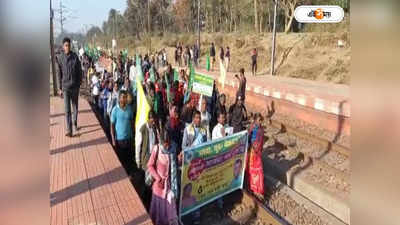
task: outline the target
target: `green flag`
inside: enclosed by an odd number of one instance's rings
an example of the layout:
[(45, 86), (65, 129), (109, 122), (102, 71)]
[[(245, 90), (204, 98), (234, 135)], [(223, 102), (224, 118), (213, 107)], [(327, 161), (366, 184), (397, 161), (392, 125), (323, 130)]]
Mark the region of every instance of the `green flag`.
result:
[(188, 85), (187, 89), (185, 93), (184, 100), (184, 104), (185, 104), (189, 101), (192, 89), (194, 78), (194, 76), (195, 72), (193, 67), (191, 63), (189, 63), (189, 67), (190, 69)]
[(86, 54), (87, 55), (89, 55), (89, 47), (86, 45), (85, 44), (84, 51)]
[(207, 71), (210, 71), (210, 58), (209, 54), (207, 54), (206, 63), (206, 67)]
[(174, 82), (177, 81), (179, 81), (179, 75), (176, 69), (174, 69)]
[(150, 72), (150, 81), (154, 83), (155, 81), (155, 76), (153, 66), (150, 68), (149, 74)]
[(128, 54), (128, 50), (126, 49), (125, 48), (122, 52), (122, 57), (123, 63), (125, 63), (127, 59)]
[(167, 88), (166, 92), (167, 96), (167, 99), (168, 103), (171, 103), (170, 88), (170, 86), (167, 74), (166, 73), (165, 71), (164, 76)]

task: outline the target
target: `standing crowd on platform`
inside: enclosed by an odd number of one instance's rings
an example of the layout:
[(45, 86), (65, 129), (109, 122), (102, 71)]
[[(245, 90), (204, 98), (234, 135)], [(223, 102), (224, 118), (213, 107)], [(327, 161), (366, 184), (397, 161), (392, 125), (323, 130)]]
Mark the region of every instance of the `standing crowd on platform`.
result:
[[(123, 57), (122, 52), (116, 57), (104, 55), (100, 58), (107, 58), (113, 60), (109, 68), (100, 68), (99, 63), (84, 54), (81, 58), (67, 48), (71, 41), (67, 38), (63, 40), (64, 51), (58, 58), (60, 87), (65, 100), (66, 120), (68, 127), (67, 135), (72, 137), (72, 130), (77, 130), (77, 101), (80, 84), (80, 78), (90, 91), (93, 107), (100, 119), (121, 163), (131, 178), (153, 221), (156, 225), (178, 224), (178, 213), (181, 170), (183, 151), (188, 148), (235, 133), (245, 130), (247, 120), (253, 121), (248, 129), (249, 135), (249, 147), (246, 169), (245, 187), (261, 198), (264, 194), (263, 171), (261, 154), (263, 149), (264, 139), (264, 133), (261, 114), (256, 114), (250, 119), (245, 105), (246, 95), (246, 80), (244, 68), (240, 69), (239, 75), (235, 75), (239, 83), (234, 103), (227, 107), (227, 93), (220, 92), (215, 81), (211, 98), (191, 92), (190, 71), (193, 63), (197, 68), (199, 64), (200, 53), (197, 45), (183, 47), (179, 42), (175, 52), (175, 65), (185, 69), (175, 70), (168, 60), (166, 50), (162, 49), (154, 54), (139, 55), (135, 58)], [(150, 109), (146, 123), (139, 127), (134, 127), (140, 104), (137, 100), (139, 73), (143, 74), (142, 86)], [(228, 46), (225, 50), (220, 47), (220, 58), (228, 70), (231, 53)], [(195, 210), (183, 224), (200, 224), (200, 210)], [(210, 51), (212, 70), (215, 63), (215, 48), (213, 42)], [(71, 99), (74, 110), (72, 121), (69, 104)], [(223, 207), (223, 201), (217, 200), (219, 207)], [(254, 65), (256, 71), (256, 62), (252, 61)]]

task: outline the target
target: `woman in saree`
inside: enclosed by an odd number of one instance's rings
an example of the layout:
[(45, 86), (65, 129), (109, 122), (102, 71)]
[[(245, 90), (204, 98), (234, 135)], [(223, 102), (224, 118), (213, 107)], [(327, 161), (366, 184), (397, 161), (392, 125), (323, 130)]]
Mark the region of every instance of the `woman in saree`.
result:
[(264, 199), (264, 178), (262, 158), (262, 153), (264, 141), (264, 130), (261, 124), (263, 119), (260, 113), (256, 113), (254, 117), (254, 121), (249, 128), (249, 145), (247, 169), (246, 168), (247, 183), (250, 190), (252, 192), (260, 199)]

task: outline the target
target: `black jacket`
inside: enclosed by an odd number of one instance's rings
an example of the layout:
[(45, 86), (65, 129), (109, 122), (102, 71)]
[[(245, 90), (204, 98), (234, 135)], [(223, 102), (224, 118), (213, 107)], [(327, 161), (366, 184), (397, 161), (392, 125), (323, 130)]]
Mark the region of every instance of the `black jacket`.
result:
[(58, 77), (59, 87), (63, 90), (70, 90), (75, 89), (80, 87), (82, 80), (82, 70), (81, 63), (78, 57), (74, 52), (70, 52), (68, 56), (63, 53), (59, 54), (57, 62), (58, 62)]

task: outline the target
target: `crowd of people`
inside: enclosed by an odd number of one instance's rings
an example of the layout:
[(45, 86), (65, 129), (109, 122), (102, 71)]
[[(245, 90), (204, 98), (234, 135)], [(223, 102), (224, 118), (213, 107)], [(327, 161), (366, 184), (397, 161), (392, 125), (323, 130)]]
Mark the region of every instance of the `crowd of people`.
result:
[[(98, 69), (94, 61), (83, 55), (80, 74), (81, 79), (86, 81), (92, 95), (92, 104), (95, 111), (102, 117), (102, 122), (119, 159), (136, 186), (135, 187), (149, 212), (154, 223), (158, 225), (169, 224), (178, 224), (178, 213), (181, 170), (183, 151), (188, 148), (247, 129), (245, 125), (248, 120), (252, 122), (248, 130), (249, 134), (249, 150), (245, 186), (262, 199), (264, 194), (262, 162), (261, 157), (264, 133), (261, 114), (257, 114), (249, 118), (245, 103), (246, 79), (243, 67), (237, 77), (239, 84), (239, 88), (235, 97), (235, 102), (227, 108), (227, 96), (218, 90), (218, 86), (215, 81), (212, 96), (202, 96), (191, 91), (189, 83), (190, 75), (189, 63), (198, 64), (199, 52), (196, 45), (184, 49), (179, 42), (175, 55), (175, 65), (180, 66), (187, 66), (175, 73), (172, 65), (167, 60), (165, 48), (151, 55), (138, 56), (139, 60), (132, 58), (123, 58), (121, 52), (115, 59), (111, 56), (102, 56), (113, 60), (110, 68)], [(143, 73), (142, 87), (150, 107), (147, 122), (140, 127), (135, 128), (135, 119), (138, 113), (137, 86), (138, 66)], [(60, 67), (60, 80), (70, 79), (72, 77), (62, 76), (65, 71), (69, 71), (67, 61), (74, 53), (67, 49), (70, 41), (67, 37), (63, 42), (64, 46), (63, 61), (59, 63)], [(200, 224), (200, 210), (195, 210), (183, 224)], [(225, 61), (229, 66), (230, 51), (228, 46), (225, 53), (221, 47), (220, 59)], [(212, 43), (211, 57), (215, 57), (215, 49)], [(76, 127), (77, 117), (74, 113), (73, 122)], [(223, 203), (220, 199), (217, 204), (222, 207)], [(60, 85), (66, 92), (67, 86)], [(71, 123), (69, 118), (66, 123)], [(72, 57), (78, 62), (78, 58)]]

